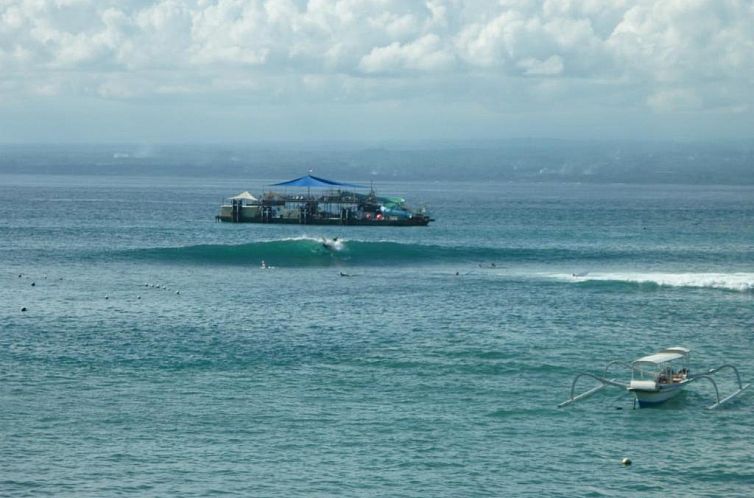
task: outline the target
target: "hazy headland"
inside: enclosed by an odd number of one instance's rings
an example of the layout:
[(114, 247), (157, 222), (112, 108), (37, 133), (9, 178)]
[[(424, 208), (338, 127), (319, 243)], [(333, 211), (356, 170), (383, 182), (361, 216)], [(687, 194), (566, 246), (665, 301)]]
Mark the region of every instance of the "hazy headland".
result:
[(754, 185), (754, 143), (744, 142), (711, 143), (604, 141), (597, 142), (531, 139), (501, 141), (457, 142), (434, 141), (369, 143), (343, 142), (309, 144), (303, 143), (231, 144), (16, 144), (0, 145), (0, 173), (26, 174), (143, 175), (231, 178), (286, 178), (305, 174), (311, 170), (320, 176), (350, 179), (468, 181), (478, 180), (540, 182), (714, 184)]

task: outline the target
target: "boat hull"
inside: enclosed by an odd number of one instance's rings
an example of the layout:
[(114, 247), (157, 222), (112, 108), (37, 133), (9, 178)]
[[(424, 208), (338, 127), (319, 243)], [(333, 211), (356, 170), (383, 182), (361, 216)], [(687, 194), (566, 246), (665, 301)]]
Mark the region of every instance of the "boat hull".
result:
[(685, 382), (682, 383), (659, 385), (654, 389), (633, 388), (629, 387), (629, 391), (633, 392), (638, 402), (640, 407), (655, 406), (671, 399), (678, 395), (683, 389)]
[(228, 216), (218, 215), (216, 219), (223, 222), (240, 223), (271, 224), (333, 225), (348, 226), (427, 226), (431, 220), (429, 217), (416, 217), (405, 219), (361, 220), (342, 220), (339, 218), (317, 219), (309, 219), (304, 222), (297, 218), (278, 218), (264, 219), (260, 217), (234, 219)]

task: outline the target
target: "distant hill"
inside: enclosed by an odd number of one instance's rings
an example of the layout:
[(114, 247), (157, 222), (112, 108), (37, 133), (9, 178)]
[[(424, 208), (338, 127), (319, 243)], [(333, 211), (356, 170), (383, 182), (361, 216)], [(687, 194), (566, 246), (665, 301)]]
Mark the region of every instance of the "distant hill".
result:
[(249, 178), (285, 179), (306, 174), (310, 168), (322, 176), (348, 180), (470, 180), (549, 182), (723, 184), (754, 184), (754, 143), (709, 144), (685, 143), (578, 142), (533, 139), (492, 142), (460, 142), (390, 143), (374, 146), (355, 144), (304, 145), (299, 144), (249, 145), (131, 145), (116, 144), (94, 145), (0, 145), (0, 173), (200, 176), (223, 178)]

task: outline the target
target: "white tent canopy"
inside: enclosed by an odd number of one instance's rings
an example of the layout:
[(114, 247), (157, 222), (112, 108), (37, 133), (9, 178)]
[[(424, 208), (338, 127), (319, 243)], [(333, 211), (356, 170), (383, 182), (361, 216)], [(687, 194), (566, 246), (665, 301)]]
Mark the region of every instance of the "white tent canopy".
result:
[(251, 194), (247, 191), (245, 191), (235, 196), (228, 198), (231, 200), (237, 200), (254, 201), (258, 201), (258, 199), (256, 198)]

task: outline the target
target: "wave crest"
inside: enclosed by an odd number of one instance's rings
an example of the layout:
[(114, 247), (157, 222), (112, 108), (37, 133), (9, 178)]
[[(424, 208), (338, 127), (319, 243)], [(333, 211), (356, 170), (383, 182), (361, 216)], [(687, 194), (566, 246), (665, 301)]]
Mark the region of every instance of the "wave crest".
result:
[(127, 259), (214, 264), (258, 265), (262, 260), (277, 267), (289, 266), (294, 267), (345, 265), (364, 266), (429, 264), (440, 262), (457, 262), (461, 264), (471, 264), (496, 262), (501, 263), (514, 261), (523, 262), (563, 260), (584, 257), (579, 252), (565, 249), (463, 247), (388, 241), (339, 240), (303, 236), (275, 240), (261, 241), (237, 245), (219, 244), (196, 245), (179, 247), (153, 248), (125, 251), (120, 254)]
[(566, 280), (570, 282), (585, 284), (609, 284), (613, 283), (654, 287), (672, 287), (705, 288), (743, 292), (754, 292), (754, 273), (658, 273), (611, 272), (609, 273), (587, 273), (567, 275), (559, 275), (555, 278)]

